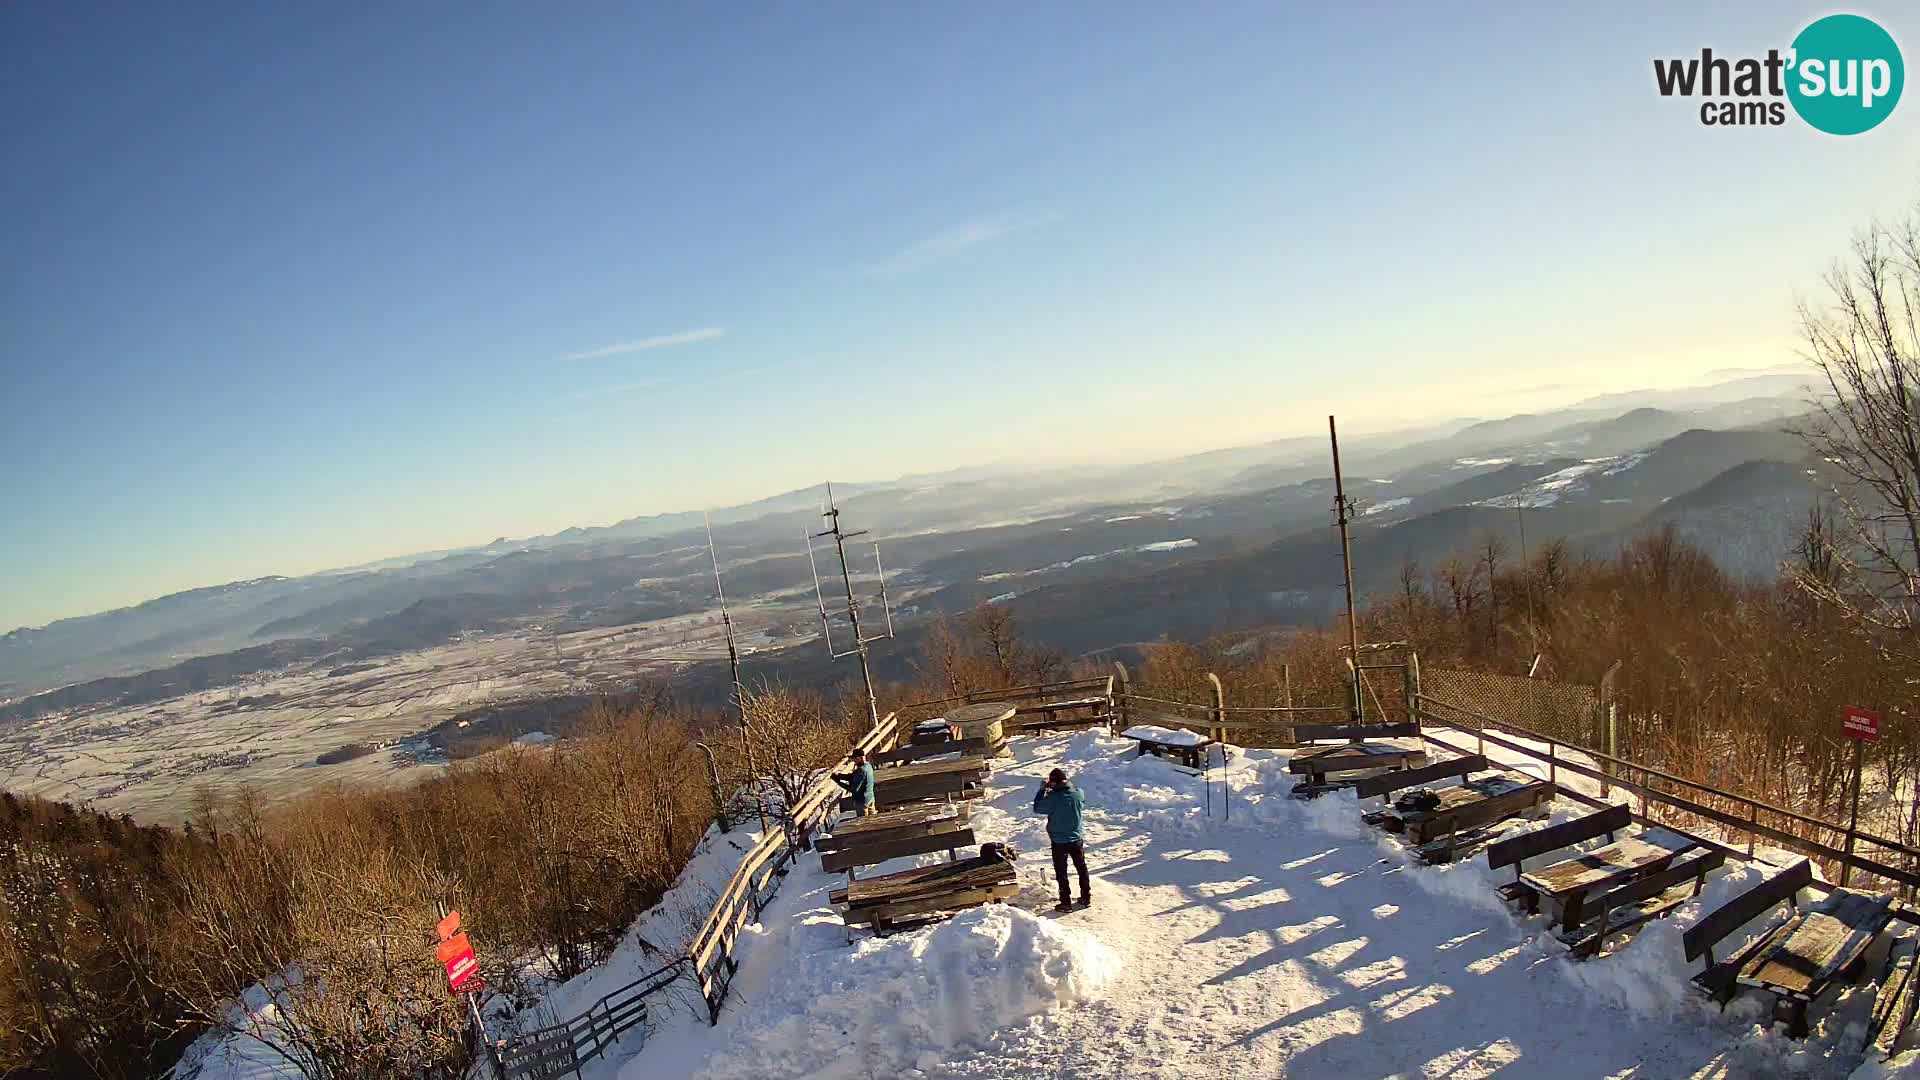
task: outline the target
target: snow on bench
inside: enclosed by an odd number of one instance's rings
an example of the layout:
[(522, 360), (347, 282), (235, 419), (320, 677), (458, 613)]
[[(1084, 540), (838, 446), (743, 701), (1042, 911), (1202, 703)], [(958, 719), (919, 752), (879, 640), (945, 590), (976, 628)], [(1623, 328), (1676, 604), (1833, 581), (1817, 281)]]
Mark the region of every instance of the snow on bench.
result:
[(1125, 730), (1121, 735), (1125, 738), (1154, 743), (1165, 747), (1199, 747), (1210, 741), (1206, 736), (1190, 731), (1166, 728), (1153, 725), (1136, 725)]

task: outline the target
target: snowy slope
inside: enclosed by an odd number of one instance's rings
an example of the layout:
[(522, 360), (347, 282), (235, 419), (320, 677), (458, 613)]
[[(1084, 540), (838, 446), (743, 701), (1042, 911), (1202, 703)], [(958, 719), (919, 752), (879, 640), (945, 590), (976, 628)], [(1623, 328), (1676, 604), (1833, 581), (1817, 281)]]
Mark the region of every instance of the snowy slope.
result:
[[(1214, 785), (1211, 817), (1200, 780), (1159, 759), (1130, 757), (1132, 743), (1091, 732), (1012, 740), (1015, 757), (996, 768), (992, 798), (976, 803), (975, 832), (1018, 848), (1024, 889), (1013, 901), (881, 940), (864, 935), (851, 948), (826, 893), (841, 881), (806, 857), (748, 937), (741, 972), (717, 1028), (690, 1006), (661, 1010), (644, 1050), (587, 1066), (586, 1080), (1052, 1078), (1483, 1077), (1701, 1077), (1920, 1078), (1910, 1052), (1890, 1068), (1856, 1065), (1868, 992), (1854, 989), (1814, 1011), (1815, 1034), (1803, 1045), (1762, 1029), (1762, 1001), (1747, 995), (1722, 1014), (1691, 989), (1679, 939), (1685, 926), (1759, 879), (1762, 869), (1735, 866), (1711, 879), (1705, 895), (1598, 961), (1573, 964), (1539, 918), (1521, 919), (1496, 899), (1484, 856), (1443, 868), (1414, 864), (1397, 842), (1364, 827), (1350, 793), (1295, 803), (1284, 752), (1251, 750), (1233, 760), (1231, 820)], [(1086, 792), (1095, 906), (1056, 917), (1042, 821), (1027, 810), (1041, 776), (1062, 766)], [(634, 950), (553, 995), (556, 1006), (587, 1002), (653, 962)], [(678, 901), (684, 911), (725, 863), (725, 845), (700, 857)], [(665, 946), (665, 931), (685, 916), (646, 919), (640, 933)], [(1564, 802), (1552, 821), (1585, 811)]]

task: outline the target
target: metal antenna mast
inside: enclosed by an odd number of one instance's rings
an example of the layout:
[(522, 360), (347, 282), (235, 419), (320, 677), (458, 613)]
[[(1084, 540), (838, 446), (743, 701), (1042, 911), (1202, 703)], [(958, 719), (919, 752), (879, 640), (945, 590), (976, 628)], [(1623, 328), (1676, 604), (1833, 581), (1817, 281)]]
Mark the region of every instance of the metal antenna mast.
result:
[(1340, 538), (1344, 578), (1347, 622), (1349, 642), (1349, 662), (1352, 669), (1350, 710), (1354, 721), (1358, 723), (1363, 719), (1363, 697), (1360, 679), (1360, 659), (1350, 539), (1348, 529), (1352, 514), (1352, 502), (1345, 496), (1334, 415), (1329, 415), (1329, 428), (1336, 492), (1334, 509)]
[(758, 781), (757, 769), (754, 758), (735, 632), (725, 598), (711, 526), (710, 514), (703, 512), (710, 554), (729, 661), (733, 691), (732, 696), (737, 712), (743, 751), (747, 768), (749, 786), (753, 788), (762, 836), (767, 834), (766, 806)]
[[(816, 596), (823, 625), (823, 632), (831, 655), (837, 659), (850, 655), (858, 655), (872, 722), (878, 723), (877, 700), (868, 657), (869, 642), (893, 637), (893, 628), (885, 588), (884, 570), (880, 563), (878, 542), (874, 544), (876, 568), (880, 573), (880, 590), (887, 628), (886, 633), (863, 637), (845, 546), (847, 540), (866, 535), (868, 530), (844, 532), (840, 524), (840, 511), (834, 501), (830, 482), (826, 486), (827, 504), (821, 515), (829, 527), (818, 533), (808, 533), (806, 537), (807, 552), (816, 587)], [(853, 637), (853, 646), (845, 650), (836, 650), (832, 641), (830, 621), (814, 556), (814, 540), (833, 536), (841, 568), (846, 600), (846, 610)]]

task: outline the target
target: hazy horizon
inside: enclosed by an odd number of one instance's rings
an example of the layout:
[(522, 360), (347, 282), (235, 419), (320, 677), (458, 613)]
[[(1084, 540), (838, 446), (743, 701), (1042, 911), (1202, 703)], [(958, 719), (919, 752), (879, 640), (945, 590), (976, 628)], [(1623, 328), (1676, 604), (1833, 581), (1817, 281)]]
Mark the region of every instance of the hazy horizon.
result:
[[(1524, 412), (1616, 390), (1687, 386), (1722, 368), (1774, 368), (1793, 359), (1794, 308), (1862, 224), (1906, 211), (1917, 193), (1914, 107), (1866, 135), (1838, 140), (1801, 127), (1712, 131), (1652, 91), (1651, 57), (1783, 45), (1813, 14), (1802, 4), (1766, 3), (1636, 11), (1364, 8), (1306, 14), (1242, 4), (1179, 12), (1083, 6), (914, 11), (872, 5), (835, 21), (783, 10), (744, 23), (723, 13), (584, 6), (534, 19), (511, 7), (383, 11), (9, 7), (0, 11), (0, 107), (17, 153), (0, 182), (9, 232), (0, 378), (10, 408), (0, 453), (22, 465), (0, 478), (0, 627), (34, 626), (209, 584), (345, 567), (681, 508), (730, 505), (831, 478), (930, 473), (983, 464), (1146, 460), (1315, 432), (1332, 411), (1352, 433)], [(1903, 40), (1920, 40), (1911, 11), (1866, 9)]]
[[(108, 607), (57, 615), (40, 623), (0, 627), (0, 634), (18, 630), (38, 629), (59, 621), (121, 610), (180, 593), (273, 577), (291, 578), (330, 573), (349, 572), (368, 567), (484, 547), (498, 540), (528, 541), (555, 534), (571, 527), (604, 528), (633, 518), (720, 509), (802, 490), (808, 485), (751, 492), (732, 502), (703, 507), (689, 506), (643, 509), (604, 520), (571, 520), (537, 532), (518, 535), (497, 533), (487, 538), (440, 548), (395, 551), (354, 563), (316, 566), (194, 583)], [(1614, 393), (1714, 385), (1746, 377), (1787, 373), (1785, 365), (1715, 370), (1704, 374), (1704, 383), (1682, 382), (1672, 387), (1623, 386), (1594, 390), (1587, 384), (1569, 384), (1522, 388), (1514, 394), (1554, 397), (1571, 395), (1567, 401), (1533, 406), (1540, 412), (1577, 407), (1587, 399)], [(935, 471), (834, 479), (830, 482), (854, 485), (886, 484), (921, 476), (931, 477), (972, 469), (1039, 470), (1094, 464), (1145, 464), (1179, 455), (1150, 455), (1134, 458), (1124, 456), (1112, 462), (1034, 461), (975, 462)], [(1368, 426), (1365, 416), (1342, 421), (1347, 437), (1390, 436), (1436, 423), (1443, 428), (1511, 417), (1530, 411), (1523, 409), (1439, 420)], [(1324, 437), (1324, 429), (1317, 425), (1297, 432), (1277, 432), (1263, 441)], [(1236, 442), (1182, 451), (1181, 455), (1254, 446), (1258, 442)], [(886, 522), (862, 522), (884, 535)], [(823, 478), (816, 483), (823, 486), (832, 478)], [(715, 527), (724, 536), (724, 525)]]

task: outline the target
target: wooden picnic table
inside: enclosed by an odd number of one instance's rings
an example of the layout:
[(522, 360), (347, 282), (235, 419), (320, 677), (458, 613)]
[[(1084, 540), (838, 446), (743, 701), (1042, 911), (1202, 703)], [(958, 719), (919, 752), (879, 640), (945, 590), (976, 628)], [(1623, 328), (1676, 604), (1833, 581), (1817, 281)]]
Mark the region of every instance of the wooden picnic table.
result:
[(851, 818), (840, 823), (832, 834), (818, 838), (815, 845), (824, 851), (831, 851), (857, 845), (886, 842), (913, 836), (934, 834), (964, 825), (970, 820), (970, 805), (963, 803), (930, 803), (905, 806), (864, 817)]
[(1545, 898), (1559, 907), (1555, 920), (1570, 931), (1582, 922), (1581, 906), (1584, 895), (1600, 886), (1624, 883), (1643, 874), (1663, 868), (1679, 855), (1695, 846), (1690, 839), (1656, 829), (1520, 875), (1519, 882), (1529, 894), (1529, 910), (1536, 910), (1539, 898)]
[(1204, 756), (1210, 747), (1216, 744), (1214, 739), (1195, 732), (1146, 724), (1132, 726), (1121, 733), (1121, 737), (1133, 740), (1137, 743), (1136, 755), (1173, 756), (1186, 766), (1195, 770), (1203, 768)]
[(960, 861), (915, 868), (848, 884), (829, 893), (830, 903), (846, 905), (845, 922), (849, 927), (867, 923), (882, 931), (900, 920), (974, 906), (1011, 896), (1019, 889), (1014, 863), (996, 856), (978, 856)]
[(1440, 839), (1449, 834), (1479, 828), (1518, 814), (1552, 798), (1553, 786), (1542, 779), (1517, 772), (1502, 772), (1464, 780), (1456, 785), (1434, 790), (1440, 804), (1430, 809), (1395, 813), (1410, 844), (1418, 846)]
[(989, 702), (961, 706), (948, 712), (945, 720), (959, 739), (985, 738), (989, 754), (997, 755), (1004, 750), (1008, 725), (1017, 712), (1015, 706), (1007, 703)]
[(1853, 966), (1892, 918), (1891, 897), (1837, 888), (1819, 902), (1796, 916), (1768, 947), (1748, 961), (1736, 978), (1740, 985), (1765, 989), (1802, 1006), (1820, 994), (1831, 979)]
[[(964, 796), (968, 790), (977, 790), (989, 774), (990, 768), (985, 757), (974, 754), (903, 764), (875, 770), (875, 803), (883, 809), (924, 800)], [(842, 800), (842, 808), (853, 809), (850, 800)]]
[(1294, 753), (1288, 766), (1290, 772), (1307, 774), (1311, 783), (1322, 783), (1327, 774), (1389, 768), (1402, 768), (1426, 762), (1426, 754), (1423, 749), (1387, 742), (1351, 742), (1342, 744), (1301, 748)]

